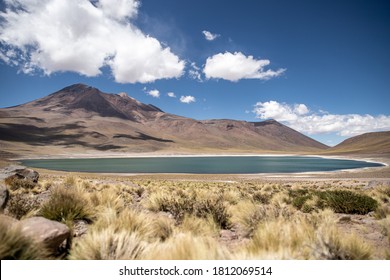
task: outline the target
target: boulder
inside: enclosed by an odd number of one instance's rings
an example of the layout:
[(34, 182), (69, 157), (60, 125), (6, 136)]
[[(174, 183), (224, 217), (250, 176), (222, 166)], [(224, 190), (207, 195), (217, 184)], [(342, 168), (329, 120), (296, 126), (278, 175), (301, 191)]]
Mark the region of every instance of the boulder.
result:
[(30, 169), (27, 168), (23, 169), (19, 169), (15, 171), (15, 176), (19, 179), (29, 180), (35, 183), (37, 183), (39, 178), (39, 174), (37, 171)]
[(0, 212), (1, 214), (4, 210), (7, 204), (9, 197), (9, 192), (6, 186), (0, 184)]
[(68, 227), (64, 224), (41, 217), (34, 217), (23, 220), (21, 220), (20, 223), (23, 233), (27, 236), (29, 236), (46, 245), (47, 248), (55, 250), (70, 236), (70, 231)]
[(5, 226), (5, 228), (8, 228), (19, 224), (19, 220), (16, 219), (6, 215), (2, 214), (0, 214), (0, 222), (2, 226)]
[(0, 169), (0, 180), (2, 180), (10, 176), (15, 174), (16, 170), (20, 169), (24, 169), (26, 167), (19, 165), (10, 165)]

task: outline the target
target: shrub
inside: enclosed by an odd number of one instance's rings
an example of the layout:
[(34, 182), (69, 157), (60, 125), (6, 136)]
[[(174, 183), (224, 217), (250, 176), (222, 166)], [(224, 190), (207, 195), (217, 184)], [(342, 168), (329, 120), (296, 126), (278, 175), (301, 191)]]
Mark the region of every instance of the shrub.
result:
[(356, 236), (352, 234), (348, 235), (340, 233), (333, 225), (329, 227), (324, 227), (317, 232), (317, 239), (315, 243), (314, 248), (313, 254), (316, 259), (339, 260), (367, 260), (371, 258), (372, 250), (370, 246), (362, 240)]
[(381, 221), (380, 220), (380, 224), (382, 228), (382, 233), (386, 236), (387, 236), (389, 244), (390, 242), (390, 216), (387, 216), (386, 218)]
[(256, 202), (263, 204), (269, 204), (272, 197), (271, 195), (265, 194), (259, 191), (257, 191), (252, 195), (252, 199)]
[(91, 203), (94, 208), (108, 208), (113, 209), (118, 212), (123, 211), (124, 208), (125, 210), (125, 202), (120, 195), (115, 187), (110, 187), (112, 188), (103, 189), (97, 192), (92, 193), (89, 197)]
[(351, 214), (360, 214), (364, 215), (376, 209), (378, 205), (377, 201), (367, 195), (355, 193), (351, 191), (345, 190), (332, 190), (334, 191), (317, 192), (318, 196), (325, 201), (325, 205), (331, 208), (334, 212), (338, 213)]
[(187, 214), (184, 218), (181, 225), (180, 224), (180, 229), (185, 232), (189, 232), (193, 234), (195, 236), (214, 236), (214, 237), (218, 236), (219, 232), (219, 228), (216, 224), (214, 220), (210, 215), (206, 218), (200, 218), (193, 215), (189, 215)]
[(20, 189), (33, 189), (37, 184), (30, 180), (24, 179), (20, 179), (18, 178), (14, 175), (8, 177), (3, 181), (9, 186), (10, 190), (14, 191)]
[(229, 220), (230, 216), (228, 212), (226, 207), (223, 202), (223, 198), (220, 196), (215, 196), (213, 197), (209, 197), (204, 199), (200, 199), (195, 205), (193, 214), (199, 217), (203, 218), (207, 218), (208, 215), (211, 215), (217, 225), (224, 229), (229, 227)]
[(265, 208), (255, 204), (252, 202), (247, 200), (239, 202), (237, 205), (231, 207), (232, 219), (231, 217), (232, 222), (240, 225), (243, 229), (245, 233), (245, 236), (251, 236), (253, 232), (257, 227), (260, 222), (266, 218), (266, 212)]
[(179, 190), (176, 194), (156, 193), (149, 198), (148, 209), (155, 211), (162, 211), (171, 213), (177, 221), (180, 224), (186, 214), (194, 215), (201, 218), (205, 218), (210, 215), (212, 216), (216, 224), (222, 228), (227, 228), (229, 225), (229, 215), (226, 207), (223, 201), (223, 197), (219, 195), (200, 194), (193, 192), (189, 194)]
[(72, 187), (72, 186), (76, 186), (77, 180), (74, 176), (70, 175), (66, 176), (63, 182), (65, 186)]
[(40, 215), (48, 219), (57, 221), (65, 223), (76, 220), (80, 219), (89, 220), (91, 216), (88, 204), (88, 200), (84, 198), (83, 193), (74, 189), (70, 188), (62, 188), (58, 187), (53, 190), (50, 197), (42, 206), (39, 212)]
[(232, 258), (226, 248), (217, 243), (213, 238), (196, 236), (190, 233), (180, 233), (171, 237), (165, 243), (156, 243), (149, 245), (145, 251), (145, 259), (164, 260), (226, 260)]
[(382, 186), (377, 189), (379, 192), (385, 195), (389, 198), (390, 198), (390, 185), (385, 185), (387, 186)]
[(126, 231), (127, 230), (115, 231), (109, 228), (108, 229), (98, 230), (90, 230), (83, 238), (76, 241), (70, 252), (69, 259), (74, 260), (131, 260), (140, 259), (145, 248), (145, 242), (141, 241), (137, 234)]
[(314, 238), (314, 234), (315, 230), (313, 226), (304, 219), (299, 217), (292, 219), (288, 219), (281, 217), (261, 223), (255, 231), (253, 236), (246, 249), (248, 253), (260, 258), (292, 259), (305, 259), (309, 257), (310, 251), (307, 245), (311, 243)]
[(134, 210), (126, 209), (119, 213), (114, 210), (116, 209), (106, 208), (98, 215), (96, 220), (92, 227), (96, 230), (110, 229), (114, 232), (119, 232), (124, 230), (130, 233), (136, 233), (140, 237), (148, 241), (165, 240), (173, 233), (173, 222), (166, 217), (155, 217), (158, 215), (152, 214), (154, 216)]
[(7, 207), (8, 214), (13, 217), (17, 219), (20, 219), (31, 211), (38, 210), (40, 206), (40, 204), (35, 197), (29, 197), (28, 195), (22, 194), (13, 194), (10, 198)]
[(22, 234), (21, 229), (17, 226), (8, 224), (4, 219), (5, 218), (0, 218), (0, 260), (36, 260), (45, 259), (49, 258), (49, 254), (45, 248), (43, 244), (37, 242), (33, 239), (26, 236)]
[(381, 204), (376, 208), (375, 213), (375, 218), (379, 219), (383, 219), (390, 215), (390, 205), (385, 204)]
[[(290, 190), (289, 195), (292, 199), (292, 205), (302, 211), (307, 213), (312, 211), (316, 207), (319, 209), (323, 209), (327, 207), (331, 208), (335, 213), (354, 214), (360, 214), (364, 215), (377, 209), (378, 205), (377, 201), (366, 195), (347, 190), (332, 190), (320, 191), (298, 190)], [(316, 203), (307, 203), (313, 201)]]
[(302, 209), (308, 199), (309, 200), (311, 197), (311, 195), (307, 195), (303, 196), (298, 196), (294, 198), (293, 197), (292, 204), (293, 206), (300, 210)]

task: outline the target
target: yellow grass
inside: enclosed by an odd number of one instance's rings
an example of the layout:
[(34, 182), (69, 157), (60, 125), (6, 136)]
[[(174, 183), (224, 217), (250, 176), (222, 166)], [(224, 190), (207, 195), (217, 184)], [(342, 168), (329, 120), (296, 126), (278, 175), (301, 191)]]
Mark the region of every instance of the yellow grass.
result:
[[(388, 210), (389, 204), (389, 186), (385, 184), (373, 190), (364, 190), (359, 186), (345, 186), (337, 182), (330, 184), (311, 184), (295, 183), (291, 185), (285, 183), (244, 180), (233, 182), (215, 182), (204, 180), (170, 180), (123, 177), (117, 180), (113, 177), (102, 178), (95, 180), (70, 174), (60, 177), (42, 178), (41, 183), (31, 190), (14, 190), (12, 194), (38, 196), (43, 192), (49, 192), (49, 199), (28, 215), (43, 213), (54, 213), (53, 217), (71, 226), (78, 219), (86, 220), (88, 224), (87, 234), (73, 239), (67, 258), (72, 259), (369, 259), (377, 256), (386, 257), (386, 246), (374, 248), (356, 233), (346, 234), (340, 230), (339, 216), (328, 209), (319, 207), (318, 197), (314, 196), (307, 199), (300, 210), (293, 205), (294, 198), (288, 190), (301, 191), (337, 190), (343, 186), (354, 192), (367, 195), (378, 201), (377, 218), (382, 227), (381, 233), (387, 241), (387, 247), (390, 243)], [(62, 204), (75, 203), (77, 209), (68, 215), (60, 216)], [(57, 196), (69, 199), (59, 200), (52, 200)]]

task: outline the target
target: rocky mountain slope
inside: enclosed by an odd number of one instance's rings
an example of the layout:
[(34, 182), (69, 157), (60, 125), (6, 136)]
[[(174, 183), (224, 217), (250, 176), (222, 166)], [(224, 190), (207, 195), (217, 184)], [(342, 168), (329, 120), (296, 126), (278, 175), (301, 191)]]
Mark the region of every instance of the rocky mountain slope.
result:
[(75, 84), (40, 99), (21, 105), (8, 108), (0, 109), (0, 151), (10, 153), (33, 155), (53, 155), (81, 153), (98, 151), (128, 153), (151, 152), (174, 153), (196, 153), (253, 152), (311, 153), (323, 151), (328, 147), (274, 120), (259, 122), (251, 122), (232, 120), (197, 120), (166, 113), (154, 106), (141, 103), (124, 93), (116, 94), (104, 93), (97, 89), (83, 84)]

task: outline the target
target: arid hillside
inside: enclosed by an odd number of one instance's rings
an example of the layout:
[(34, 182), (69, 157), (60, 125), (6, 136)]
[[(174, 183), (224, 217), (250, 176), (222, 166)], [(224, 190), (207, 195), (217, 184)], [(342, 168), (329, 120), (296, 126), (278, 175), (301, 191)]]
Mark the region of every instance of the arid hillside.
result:
[(197, 120), (167, 113), (154, 106), (141, 103), (125, 93), (113, 94), (104, 93), (97, 89), (83, 84), (75, 84), (40, 99), (21, 105), (8, 108), (0, 109), (0, 150), (4, 153), (11, 153), (21, 155), (64, 155), (69, 154), (103, 152), (130, 153), (160, 152), (165, 153), (223, 153), (227, 152), (234, 153), (242, 152), (249, 153), (262, 152), (285, 153), (315, 153), (325, 151), (328, 147), (274, 120), (269, 120), (261, 122), (250, 122), (224, 119), (216, 120)]
[(338, 145), (328, 150), (327, 153), (348, 154), (360, 154), (365, 155), (367, 154), (381, 156), (387, 155), (388, 157), (390, 154), (390, 131), (383, 132), (379, 132), (367, 133), (347, 139)]

